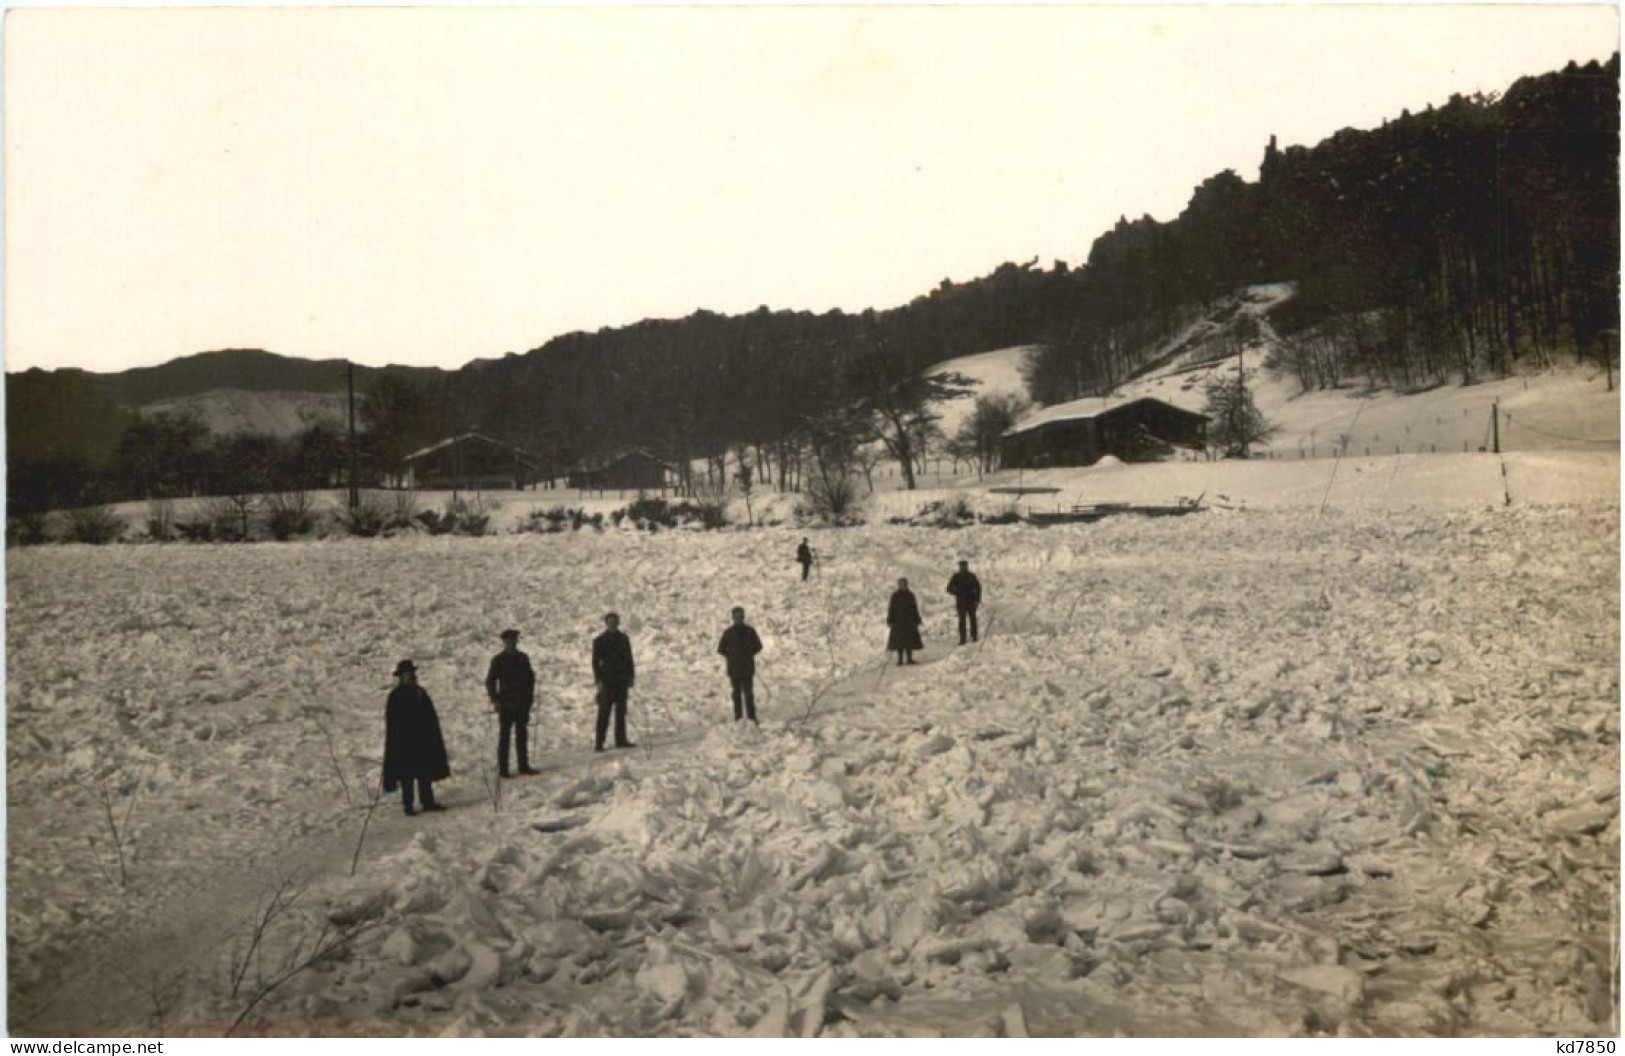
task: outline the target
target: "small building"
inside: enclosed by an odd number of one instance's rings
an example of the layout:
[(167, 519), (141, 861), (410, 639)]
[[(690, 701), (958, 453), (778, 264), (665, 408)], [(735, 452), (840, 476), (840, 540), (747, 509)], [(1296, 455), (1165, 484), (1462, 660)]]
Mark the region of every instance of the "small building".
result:
[(669, 486), (670, 465), (643, 448), (633, 448), (602, 457), (583, 460), (568, 475), (569, 488), (586, 491), (633, 490), (660, 490)]
[(395, 483), (407, 488), (446, 489), (520, 489), (532, 486), (547, 475), (538, 459), (516, 446), (473, 431), (448, 438), (405, 456)]
[(1127, 462), (1154, 461), (1168, 456), (1176, 446), (1200, 450), (1206, 446), (1208, 417), (1152, 397), (1127, 400), (1089, 398), (1044, 408), (1018, 423), (1001, 437), (1001, 464), (1004, 469), (1092, 465), (1108, 454)]

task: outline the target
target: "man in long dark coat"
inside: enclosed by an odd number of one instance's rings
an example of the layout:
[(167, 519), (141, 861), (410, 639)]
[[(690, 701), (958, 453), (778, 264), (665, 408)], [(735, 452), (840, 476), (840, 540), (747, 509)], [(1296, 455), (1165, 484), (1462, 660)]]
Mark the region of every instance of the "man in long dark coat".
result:
[(731, 609), (733, 623), (722, 634), (717, 652), (726, 658), (726, 669), (731, 685), (733, 707), (736, 723), (747, 717), (754, 724), (759, 725), (754, 705), (754, 693), (753, 686), (756, 655), (762, 651), (763, 645), (755, 629), (745, 622), (745, 611), (741, 606)]
[(968, 618), (970, 641), (978, 640), (977, 610), (981, 599), (981, 587), (978, 577), (970, 571), (966, 560), (960, 560), (958, 570), (949, 580), (946, 592), (955, 597), (958, 622), (959, 644), (965, 645)]
[(796, 560), (801, 566), (801, 580), (806, 582), (814, 560), (814, 556), (807, 539), (803, 538), (797, 548), (796, 555)]
[(491, 660), (485, 684), (489, 699), (496, 709), (500, 724), (498, 747), (499, 775), (504, 778), (512, 776), (509, 768), (510, 738), (515, 742), (519, 774), (531, 776), (540, 772), (531, 767), (528, 758), (528, 722), (534, 701), (535, 675), (528, 656), (517, 648), (519, 631), (512, 629), (502, 631), (503, 650)]
[(628, 693), (635, 681), (635, 666), (629, 638), (619, 630), (619, 615), (611, 611), (604, 618), (606, 630), (594, 639), (592, 646), (592, 664), (597, 693), (597, 710), (595, 751), (605, 750), (605, 739), (612, 710), (615, 722), (615, 748), (636, 747), (628, 738), (626, 729)]
[(393, 671), (397, 681), (387, 700), (385, 741), (382, 777), (384, 792), (393, 792), (399, 784), (405, 813), (410, 816), (418, 814), (414, 804), (414, 782), (424, 812), (445, 810), (434, 799), (432, 783), (450, 776), (449, 763), (437, 714), (429, 694), (417, 683), (415, 667), (411, 660), (402, 660)]
[(888, 611), (887, 622), (890, 629), (887, 649), (898, 653), (898, 665), (917, 663), (912, 656), (913, 651), (924, 648), (919, 631), (922, 620), (915, 595), (910, 591), (907, 578), (898, 580), (898, 589), (891, 595)]

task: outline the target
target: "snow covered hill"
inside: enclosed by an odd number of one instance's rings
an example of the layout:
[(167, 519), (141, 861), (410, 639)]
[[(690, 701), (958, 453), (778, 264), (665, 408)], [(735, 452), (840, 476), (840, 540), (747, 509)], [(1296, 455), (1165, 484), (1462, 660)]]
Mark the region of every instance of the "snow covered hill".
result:
[(953, 400), (939, 402), (931, 408), (939, 415), (939, 427), (945, 436), (952, 436), (974, 409), (975, 399), (980, 396), (1012, 394), (1027, 398), (1027, 388), (1023, 372), (1026, 362), (1037, 346), (1018, 346), (949, 360), (929, 367), (926, 373), (955, 372), (977, 381), (976, 392)]
[(347, 421), (347, 397), (342, 393), (326, 393), (283, 391), (252, 391), (237, 389), (216, 389), (205, 392), (181, 396), (148, 403), (138, 409), (144, 417), (163, 412), (193, 415), (215, 436), (250, 433), (289, 439), (318, 422), (341, 430)]

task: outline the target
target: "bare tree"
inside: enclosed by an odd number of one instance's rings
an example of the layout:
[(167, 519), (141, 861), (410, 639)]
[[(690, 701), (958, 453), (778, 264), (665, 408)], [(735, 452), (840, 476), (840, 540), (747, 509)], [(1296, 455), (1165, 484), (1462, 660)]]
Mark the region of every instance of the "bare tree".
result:
[(974, 389), (974, 380), (956, 372), (941, 372), (930, 375), (899, 373), (894, 369), (880, 368), (865, 378), (859, 402), (860, 421), (867, 438), (880, 442), (901, 467), (906, 490), (914, 490), (916, 486), (915, 466), (923, 442), (928, 442), (939, 416), (932, 408), (932, 404), (968, 394)]

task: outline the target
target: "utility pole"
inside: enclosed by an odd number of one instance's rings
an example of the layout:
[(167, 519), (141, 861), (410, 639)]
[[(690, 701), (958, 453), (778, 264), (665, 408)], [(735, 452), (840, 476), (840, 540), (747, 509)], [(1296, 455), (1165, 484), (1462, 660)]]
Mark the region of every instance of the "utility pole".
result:
[(1234, 414), (1240, 433), (1240, 456), (1243, 460), (1249, 457), (1248, 445), (1247, 392), (1245, 383), (1244, 362), (1245, 345), (1238, 341), (1237, 347), (1238, 367), (1238, 389)]
[(348, 419), (348, 506), (352, 511), (359, 506), (359, 495), (357, 483), (357, 470), (355, 406), (354, 365), (351, 361), (347, 366)]
[(1499, 438), (1499, 424), (1498, 399), (1492, 402), (1492, 422), (1493, 452), (1499, 454), (1501, 450)]

